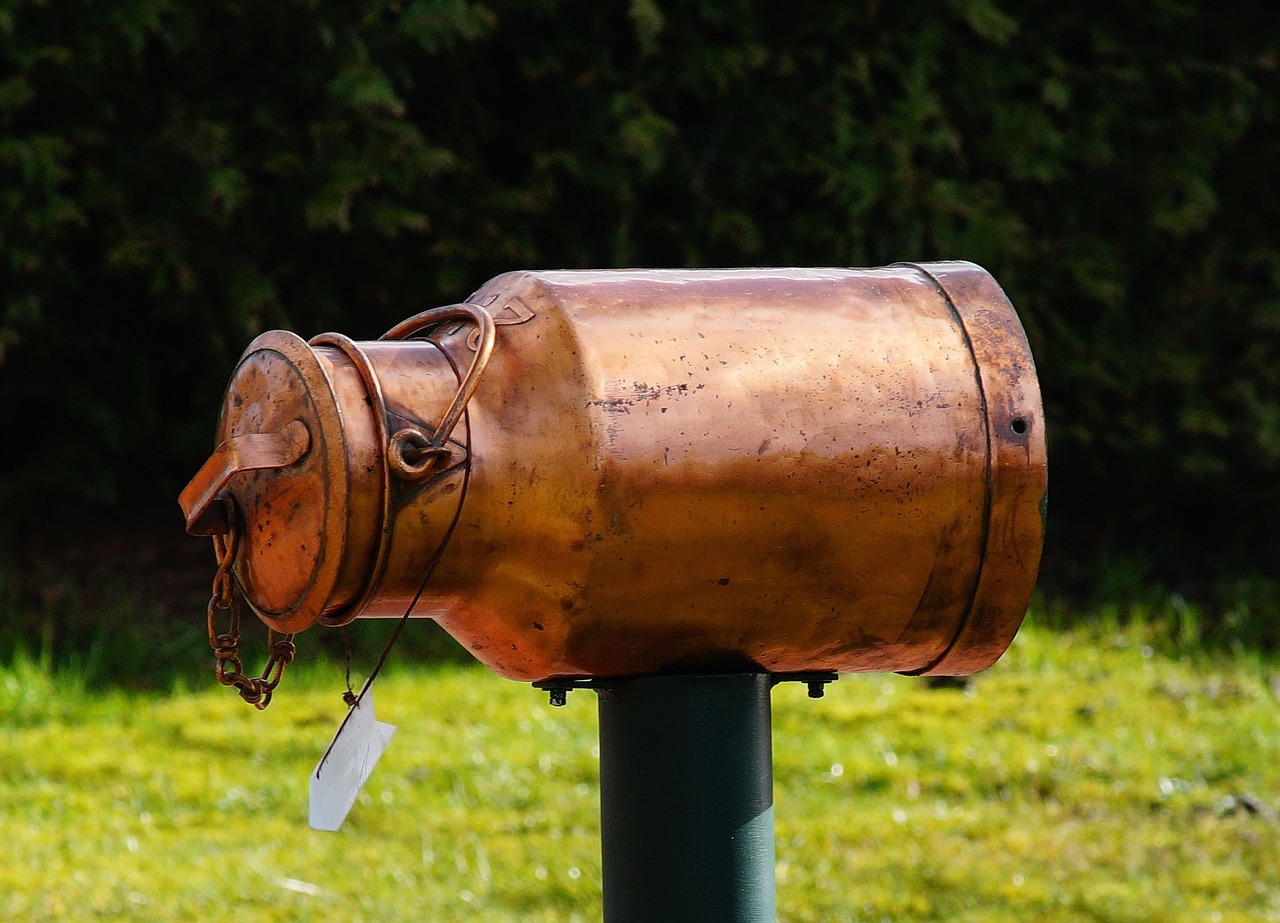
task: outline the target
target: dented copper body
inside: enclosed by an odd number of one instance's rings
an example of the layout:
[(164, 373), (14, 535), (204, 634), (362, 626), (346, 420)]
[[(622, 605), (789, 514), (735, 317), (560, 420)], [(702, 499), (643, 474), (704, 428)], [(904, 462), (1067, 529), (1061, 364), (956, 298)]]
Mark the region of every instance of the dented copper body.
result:
[(233, 572), (245, 599), (266, 623), (283, 631), (405, 613), (436, 619), (476, 657), (504, 676), (526, 680), (709, 671), (970, 673), (987, 667), (1004, 652), (1023, 619), (1042, 546), (1046, 474), (1045, 425), (1032, 357), (1015, 312), (993, 278), (971, 263), (933, 263), (872, 269), (515, 272), (492, 279), (465, 304), (409, 320), (382, 340), (356, 343), (332, 333), (306, 343), (288, 332), (267, 332), (248, 347), (227, 390), (216, 451), (181, 498), (191, 530), (208, 535), (237, 522), (242, 532)]

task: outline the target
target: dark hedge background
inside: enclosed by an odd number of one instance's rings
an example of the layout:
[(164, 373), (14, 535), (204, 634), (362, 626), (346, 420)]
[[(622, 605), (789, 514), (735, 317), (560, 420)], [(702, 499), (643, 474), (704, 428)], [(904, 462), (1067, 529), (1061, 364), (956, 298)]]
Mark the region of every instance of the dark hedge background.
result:
[(162, 513), (156, 529), (175, 545), (184, 543), (174, 496), (210, 450), (216, 404), (236, 356), (256, 333), (274, 327), (372, 337), (407, 314), (457, 299), (505, 269), (639, 266), (860, 265), (939, 258), (973, 259), (995, 274), (1021, 312), (1036, 355), (1050, 419), (1052, 494), (1045, 586), (1076, 593), (1121, 572), (1197, 594), (1238, 573), (1280, 574), (1280, 17), (1268, 2), (971, 0), (846, 3), (634, 0), (628, 5), (566, 0), (514, 2), (216, 2), (9, 0), (0, 11), (0, 517), (10, 559), (92, 538), (96, 527)]

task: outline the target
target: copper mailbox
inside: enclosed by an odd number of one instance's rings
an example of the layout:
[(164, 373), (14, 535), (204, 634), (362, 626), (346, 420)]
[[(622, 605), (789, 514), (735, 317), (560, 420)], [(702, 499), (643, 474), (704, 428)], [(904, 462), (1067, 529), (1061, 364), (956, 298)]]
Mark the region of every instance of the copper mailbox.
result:
[(245, 351), (226, 392), (215, 452), (181, 497), (192, 532), (240, 531), (232, 571), (238, 591), (263, 621), (282, 632), (404, 613), (436, 619), (476, 657), (504, 676), (525, 680), (714, 671), (887, 671), (964, 675), (987, 667), (1003, 653), (1021, 623), (1034, 582), (1042, 544), (1046, 478), (1045, 425), (1032, 357), (1014, 309), (992, 277), (973, 263), (939, 262), (870, 269), (785, 269), (513, 272), (492, 279), (464, 304), (427, 312), (366, 343), (329, 333), (307, 342), (286, 331), (263, 333)]

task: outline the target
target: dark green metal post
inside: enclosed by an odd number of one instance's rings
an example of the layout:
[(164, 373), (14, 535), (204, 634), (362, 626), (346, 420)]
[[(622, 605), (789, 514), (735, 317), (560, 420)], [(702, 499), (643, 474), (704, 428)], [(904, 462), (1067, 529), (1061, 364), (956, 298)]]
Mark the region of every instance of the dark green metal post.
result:
[(759, 673), (707, 676), (658, 676), (626, 681), (599, 690), (602, 856), (605, 923), (771, 923), (775, 920), (774, 833), (771, 744), (770, 677)]

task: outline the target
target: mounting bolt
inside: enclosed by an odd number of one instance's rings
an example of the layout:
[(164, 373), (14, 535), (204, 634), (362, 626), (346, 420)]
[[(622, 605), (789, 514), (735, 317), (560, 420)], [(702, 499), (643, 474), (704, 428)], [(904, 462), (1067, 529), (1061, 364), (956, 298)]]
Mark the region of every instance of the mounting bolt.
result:
[(549, 704), (554, 707), (561, 707), (566, 705), (568, 688), (563, 687), (548, 688), (549, 700)]
[(825, 686), (827, 681), (823, 680), (812, 680), (807, 683), (808, 696), (815, 699), (822, 698), (825, 694)]

